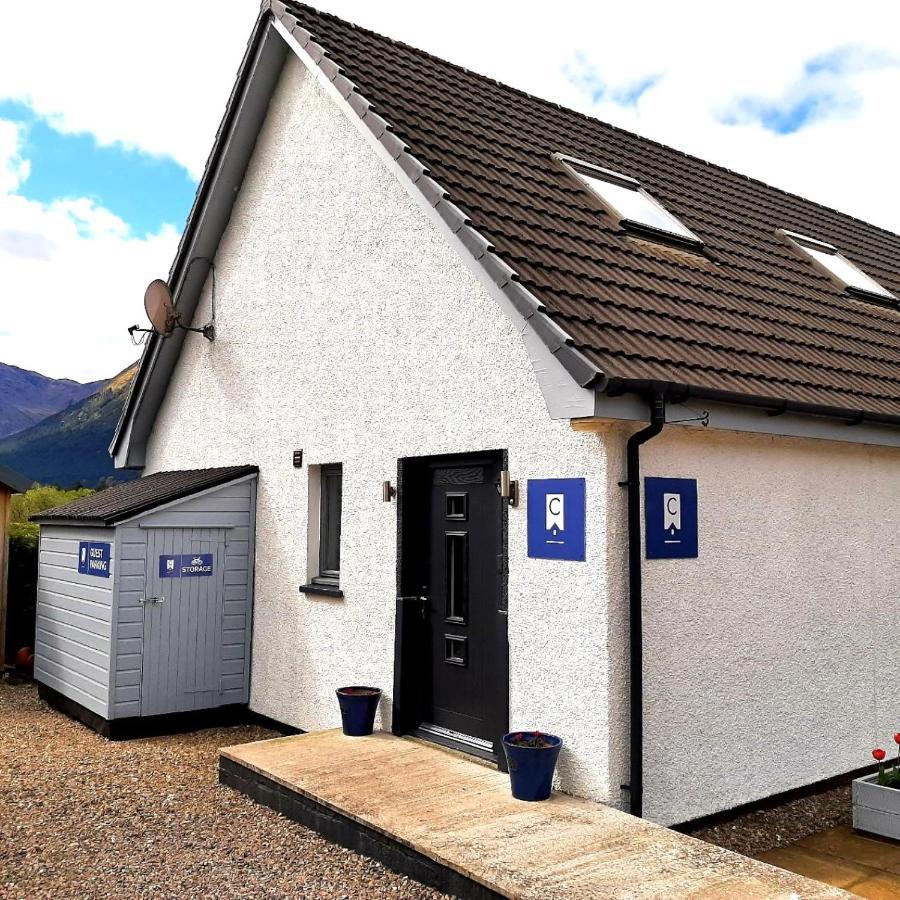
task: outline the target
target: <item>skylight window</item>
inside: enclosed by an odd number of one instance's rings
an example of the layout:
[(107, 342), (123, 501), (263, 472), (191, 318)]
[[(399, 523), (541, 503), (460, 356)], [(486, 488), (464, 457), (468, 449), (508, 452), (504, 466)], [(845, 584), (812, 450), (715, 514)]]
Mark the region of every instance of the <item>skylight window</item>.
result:
[(895, 296), (842, 255), (835, 246), (809, 237), (779, 228), (779, 233), (793, 246), (809, 257), (817, 267), (842, 286), (852, 291), (889, 300), (897, 300)]
[(600, 201), (603, 205), (617, 220), (622, 227), (648, 236), (672, 239), (679, 243), (699, 247), (703, 246), (703, 241), (670, 213), (634, 179), (560, 154), (553, 156), (576, 176)]

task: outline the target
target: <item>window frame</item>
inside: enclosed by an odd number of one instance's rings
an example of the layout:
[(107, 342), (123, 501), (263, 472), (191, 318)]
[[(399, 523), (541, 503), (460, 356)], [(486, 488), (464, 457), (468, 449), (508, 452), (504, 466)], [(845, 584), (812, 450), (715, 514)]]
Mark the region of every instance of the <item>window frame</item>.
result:
[[(311, 584), (334, 588), (339, 587), (342, 501), (342, 463), (320, 465), (319, 470), (319, 527), (318, 572), (311, 580)], [(333, 567), (332, 562), (336, 558), (337, 566)]]
[[(704, 248), (704, 241), (683, 223), (680, 218), (670, 211), (634, 178), (561, 153), (553, 153), (552, 158), (584, 188), (597, 205), (611, 216), (621, 228), (630, 233), (662, 243), (698, 251)], [(590, 178), (635, 191), (669, 218), (673, 220), (684, 230), (683, 234), (628, 218), (609, 200), (602, 196), (590, 182)]]
[[(839, 248), (832, 244), (788, 229), (778, 228), (775, 233), (799, 256), (814, 266), (815, 270), (825, 275), (834, 284), (854, 297), (890, 306), (900, 305), (898, 298), (875, 279), (842, 253)], [(876, 285), (880, 290), (874, 291), (856, 285), (850, 284), (809, 252), (811, 249), (825, 255), (833, 255), (852, 269)]]

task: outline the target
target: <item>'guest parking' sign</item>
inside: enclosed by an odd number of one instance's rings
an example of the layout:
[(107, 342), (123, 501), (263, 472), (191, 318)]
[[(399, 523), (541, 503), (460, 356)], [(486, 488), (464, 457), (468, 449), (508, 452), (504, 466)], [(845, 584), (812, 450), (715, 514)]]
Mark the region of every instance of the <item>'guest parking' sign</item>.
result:
[(111, 544), (103, 542), (79, 542), (78, 565), (77, 571), (81, 574), (107, 578), (110, 576)]

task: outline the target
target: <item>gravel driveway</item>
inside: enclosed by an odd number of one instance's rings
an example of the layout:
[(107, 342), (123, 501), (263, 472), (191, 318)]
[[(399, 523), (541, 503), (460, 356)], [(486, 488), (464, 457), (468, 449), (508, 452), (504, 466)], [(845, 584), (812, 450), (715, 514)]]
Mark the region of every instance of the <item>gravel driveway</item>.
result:
[(317, 835), (217, 783), (217, 751), (218, 747), (275, 736), (258, 726), (210, 729), (195, 733), (111, 743), (40, 702), (33, 686), (12, 686), (0, 680), (0, 898), (121, 898), (149, 896), (238, 898), (315, 897), (342, 898), (438, 898), (443, 896), (370, 860), (321, 839)]

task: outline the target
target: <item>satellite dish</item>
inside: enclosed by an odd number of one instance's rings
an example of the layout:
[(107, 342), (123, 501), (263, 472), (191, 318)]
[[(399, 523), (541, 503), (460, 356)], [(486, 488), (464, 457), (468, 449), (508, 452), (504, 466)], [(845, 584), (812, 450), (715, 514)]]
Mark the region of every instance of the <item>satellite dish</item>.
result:
[(178, 321), (178, 313), (175, 311), (171, 292), (166, 282), (160, 279), (154, 279), (148, 286), (145, 292), (144, 299), (145, 311), (154, 331), (163, 336), (169, 336), (174, 330)]
[[(211, 319), (201, 327), (190, 327), (182, 324), (180, 314), (175, 308), (171, 290), (168, 284), (161, 279), (153, 279), (145, 290), (144, 303), (146, 314), (151, 324), (151, 329), (146, 329), (134, 324), (127, 329), (132, 341), (135, 346), (143, 344), (145, 334), (154, 334), (164, 338), (170, 336), (176, 328), (189, 332), (202, 334), (208, 341), (215, 340), (215, 320), (216, 298), (215, 266), (212, 260), (206, 257), (193, 257), (186, 267), (185, 274), (189, 272), (194, 263), (201, 261), (207, 263), (211, 276)], [(135, 339), (135, 334), (140, 334), (141, 338)]]

